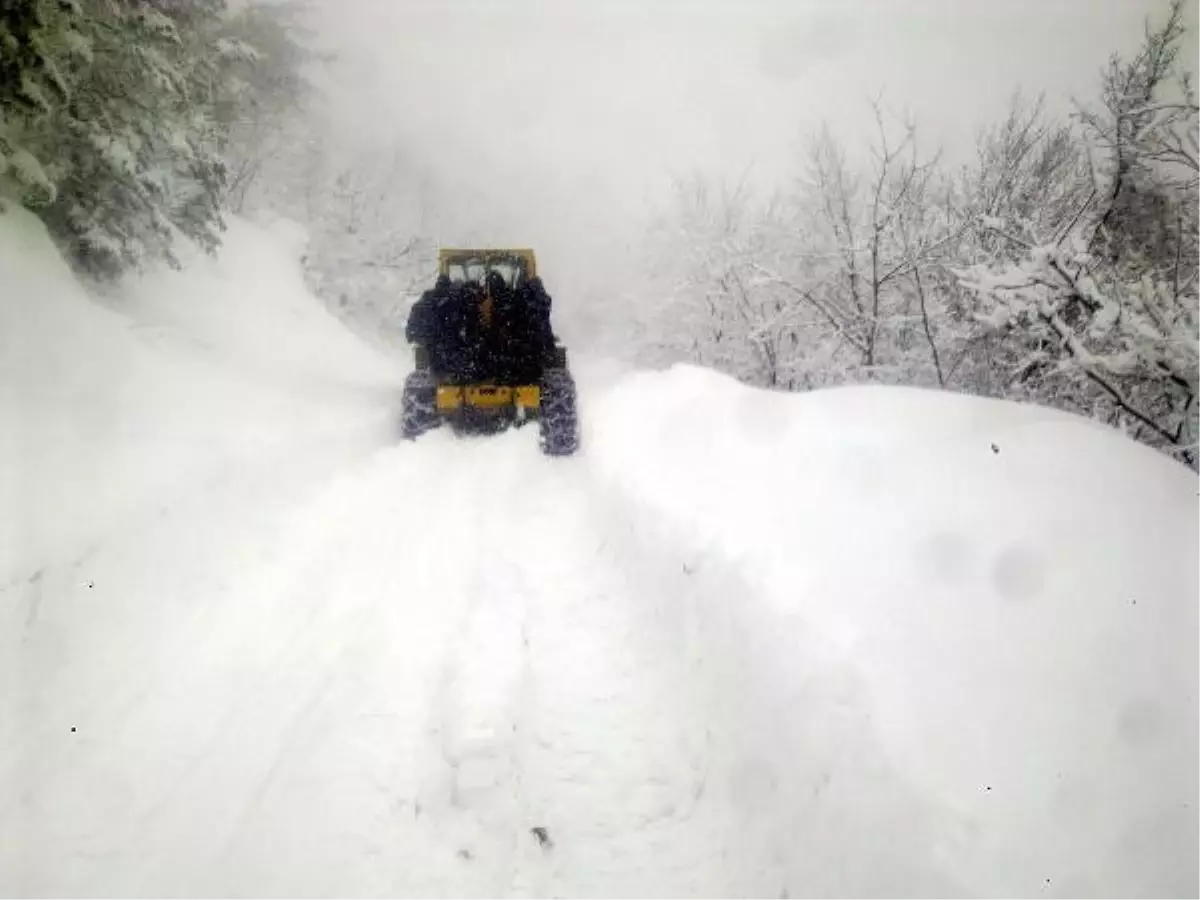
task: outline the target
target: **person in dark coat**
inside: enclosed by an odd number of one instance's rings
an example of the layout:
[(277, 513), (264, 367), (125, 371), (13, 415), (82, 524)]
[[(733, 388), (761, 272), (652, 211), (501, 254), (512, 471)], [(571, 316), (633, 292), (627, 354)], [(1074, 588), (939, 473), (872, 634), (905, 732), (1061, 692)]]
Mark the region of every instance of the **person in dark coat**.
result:
[(461, 382), (496, 379), (502, 383), (527, 384), (539, 381), (543, 367), (552, 354), (555, 340), (550, 323), (551, 299), (540, 278), (532, 278), (514, 291), (499, 272), (491, 271), (481, 285), (475, 281), (454, 285), (446, 275), (439, 275), (433, 289), (425, 291), (412, 308), (406, 328), (408, 341), (428, 347), (431, 365), (436, 372)]
[(430, 366), (435, 372), (442, 373), (451, 365), (454, 355), (455, 304), (453, 287), (448, 276), (439, 274), (432, 289), (426, 290), (411, 308), (406, 326), (406, 337), (409, 342), (425, 347), (428, 351)]
[(406, 338), (408, 342), (427, 346), (435, 341), (438, 328), (439, 308), (448, 296), (450, 289), (450, 278), (443, 274), (439, 274), (432, 289), (425, 290), (410, 310), (406, 326)]
[(459, 381), (474, 381), (481, 375), (481, 347), (484, 337), (481, 316), (483, 293), (479, 283), (467, 281), (452, 287), (449, 296), (444, 305), (445, 313), (443, 325), (446, 347), (446, 372)]
[(481, 377), (503, 381), (508, 380), (511, 366), (511, 350), (509, 346), (511, 294), (503, 276), (497, 270), (491, 270), (484, 279), (484, 287), (480, 301), (480, 322), (482, 329), (479, 360)]
[(555, 340), (551, 324), (551, 313), (552, 299), (545, 288), (541, 278), (535, 276), (527, 284), (529, 298), (528, 303), (532, 320), (531, 334), (535, 340), (536, 351), (541, 358), (547, 358), (553, 349)]

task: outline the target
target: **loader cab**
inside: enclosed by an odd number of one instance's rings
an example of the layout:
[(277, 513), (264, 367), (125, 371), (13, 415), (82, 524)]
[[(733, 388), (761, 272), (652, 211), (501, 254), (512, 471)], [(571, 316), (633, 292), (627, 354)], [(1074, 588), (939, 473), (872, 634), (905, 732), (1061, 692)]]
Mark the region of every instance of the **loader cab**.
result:
[(574, 454), (579, 442), (574, 380), (567, 366), (566, 349), (559, 344), (550, 325), (551, 300), (540, 280), (533, 251), (525, 248), (438, 249), (439, 292), (426, 291), (410, 311), (406, 333), (416, 352), (416, 367), (405, 379), (401, 433), (410, 440), (446, 421), (457, 430), (489, 430), (537, 420), (542, 451), (550, 455)]
[(523, 266), (518, 262), (499, 261), (498, 262), (462, 264), (457, 263), (450, 265), (448, 275), (452, 285), (461, 285), (469, 282), (482, 286), (486, 285), (490, 274), (499, 274), (508, 289), (516, 289), (528, 281)]
[(540, 283), (532, 283), (537, 271), (531, 250), (508, 249), (456, 250), (440, 249), (438, 278), (449, 280), (447, 293), (415, 317), (419, 324), (409, 329), (411, 342), (419, 344), (417, 366), (430, 368), (442, 378), (462, 384), (485, 380), (508, 386), (536, 384), (547, 366), (553, 367), (563, 356), (550, 324), (549, 299)]
[(509, 290), (518, 290), (537, 274), (535, 258), (532, 249), (492, 250), (464, 250), (444, 248), (438, 252), (438, 272), (449, 277), (451, 284), (459, 286), (471, 284), (484, 288), (489, 274), (495, 272), (501, 276)]

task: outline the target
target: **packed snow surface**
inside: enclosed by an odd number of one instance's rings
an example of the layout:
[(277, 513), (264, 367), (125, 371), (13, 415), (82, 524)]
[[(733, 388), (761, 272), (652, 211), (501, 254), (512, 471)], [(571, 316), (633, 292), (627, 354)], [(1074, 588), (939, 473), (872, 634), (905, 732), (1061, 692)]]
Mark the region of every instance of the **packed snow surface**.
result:
[(1176, 896), (1197, 894), (1197, 483), (1188, 470), (1104, 428), (1048, 410), (918, 390), (851, 388), (788, 396), (754, 390), (700, 368), (639, 373), (579, 364), (585, 449), (573, 459), (544, 459), (529, 428), (482, 440), (435, 432), (412, 444), (396, 440), (397, 391), (405, 365), (360, 345), (304, 291), (295, 261), (301, 236), (235, 221), (222, 258), (148, 280), (101, 304), (85, 296), (29, 217), (0, 216), (0, 503), (0, 895), (575, 896)]

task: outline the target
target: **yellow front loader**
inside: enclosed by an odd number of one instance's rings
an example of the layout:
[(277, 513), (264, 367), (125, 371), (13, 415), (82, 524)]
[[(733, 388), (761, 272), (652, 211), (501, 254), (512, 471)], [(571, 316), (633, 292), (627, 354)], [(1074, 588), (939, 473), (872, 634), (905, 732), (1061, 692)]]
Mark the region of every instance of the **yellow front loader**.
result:
[(535, 252), (529, 248), (441, 249), (438, 254), (438, 275), (434, 287), (424, 293), (411, 310), (405, 332), (415, 349), (415, 369), (405, 381), (401, 433), (410, 440), (444, 423), (461, 432), (488, 432), (537, 421), (542, 451), (553, 456), (574, 454), (579, 444), (575, 383), (567, 366), (566, 350), (554, 336), (550, 323), (550, 298), (537, 274)]

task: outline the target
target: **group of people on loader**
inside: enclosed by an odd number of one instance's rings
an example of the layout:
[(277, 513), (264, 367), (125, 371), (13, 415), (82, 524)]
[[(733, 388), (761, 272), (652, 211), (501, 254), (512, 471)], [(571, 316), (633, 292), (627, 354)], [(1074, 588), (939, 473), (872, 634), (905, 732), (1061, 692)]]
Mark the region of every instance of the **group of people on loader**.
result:
[(509, 285), (498, 270), (488, 272), (482, 283), (471, 281), (454, 282), (445, 274), (439, 275), (433, 288), (424, 292), (411, 309), (406, 327), (406, 340), (427, 350), (432, 371), (449, 382), (462, 384), (484, 382), (511, 386), (537, 383), (554, 352), (555, 339), (550, 322), (551, 299), (539, 278), (534, 277), (515, 287)]

